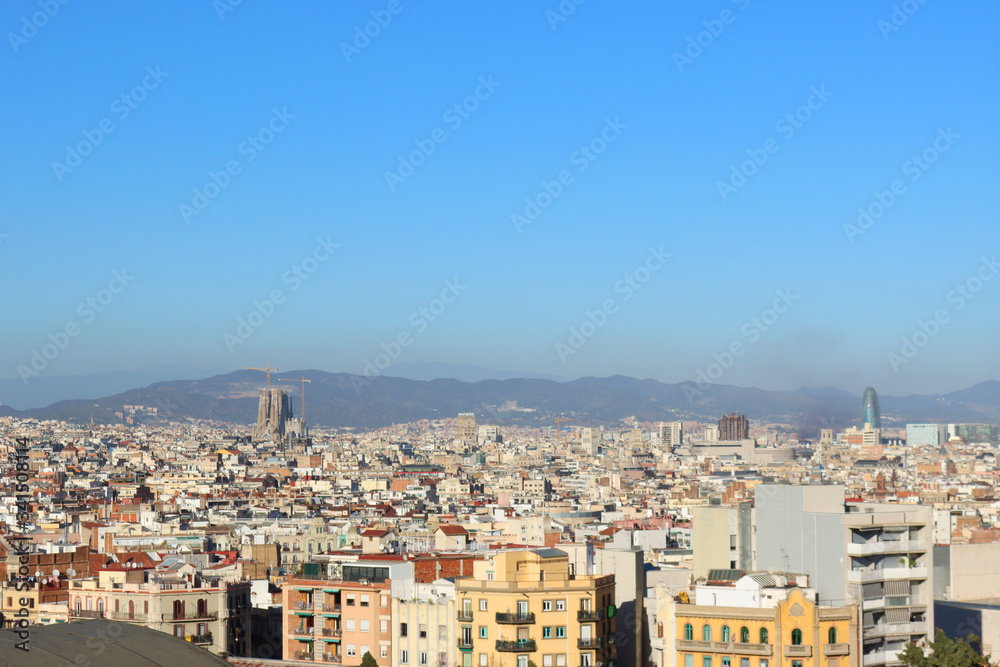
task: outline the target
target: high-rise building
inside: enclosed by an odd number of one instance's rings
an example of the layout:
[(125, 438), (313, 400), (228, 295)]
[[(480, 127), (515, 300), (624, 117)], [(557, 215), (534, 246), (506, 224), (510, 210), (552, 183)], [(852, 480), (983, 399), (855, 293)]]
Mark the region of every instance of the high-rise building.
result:
[(749, 436), (749, 423), (745, 415), (734, 413), (730, 413), (719, 419), (719, 439), (725, 441), (735, 441), (747, 439)]
[(932, 446), (937, 448), (940, 444), (940, 430), (938, 424), (906, 424), (906, 443), (908, 447)]
[(259, 398), (257, 422), (253, 435), (254, 441), (264, 441), (279, 442), (284, 439), (287, 423), (292, 417), (291, 403), (289, 395), (284, 389), (259, 389)]
[(508, 551), (496, 554), (491, 559), (474, 562), (474, 576), (455, 580), (455, 593), (459, 626), (457, 645), (463, 657), (458, 667), (528, 667), (529, 661), (541, 667), (609, 665), (615, 654), (615, 575), (571, 575), (568, 554), (556, 548)]
[(881, 431), (881, 420), (879, 402), (877, 394), (874, 388), (869, 386), (865, 390), (863, 396), (862, 403), (861, 422), (862, 428), (869, 427), (872, 429)]
[(720, 440), (719, 427), (713, 424), (705, 426), (704, 435), (704, 442), (717, 442)]
[(600, 429), (596, 428), (586, 427), (581, 430), (581, 447), (586, 454), (594, 455), (598, 454), (600, 448), (603, 440), (603, 435)]
[(473, 445), (478, 444), (478, 434), (476, 424), (476, 418), (474, 413), (459, 413), (457, 420), (456, 431), (456, 439), (467, 445)]
[(659, 425), (659, 434), (661, 445), (668, 446), (672, 448), (679, 446), (683, 443), (683, 423), (678, 421), (672, 422), (661, 422)]

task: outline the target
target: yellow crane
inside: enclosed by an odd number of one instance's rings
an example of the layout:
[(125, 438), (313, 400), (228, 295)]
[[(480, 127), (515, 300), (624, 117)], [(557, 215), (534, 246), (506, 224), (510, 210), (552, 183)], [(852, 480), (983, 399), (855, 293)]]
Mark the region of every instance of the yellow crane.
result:
[(310, 380), (303, 377), (295, 379), (279, 379), (276, 381), (297, 382), (301, 382), (301, 409), (300, 418), (304, 425), (305, 421), (305, 382), (311, 382), (311, 380)]
[(267, 372), (267, 389), (269, 395), (270, 383), (270, 376), (271, 372), (279, 370), (278, 368), (271, 368), (269, 364), (266, 368), (247, 367), (244, 369), (251, 370), (259, 370)]
[[(567, 418), (556, 418), (557, 430), (557, 443), (558, 439), (560, 433), (561, 425), (564, 422), (572, 421)], [(563, 445), (565, 446), (567, 444), (564, 439)]]

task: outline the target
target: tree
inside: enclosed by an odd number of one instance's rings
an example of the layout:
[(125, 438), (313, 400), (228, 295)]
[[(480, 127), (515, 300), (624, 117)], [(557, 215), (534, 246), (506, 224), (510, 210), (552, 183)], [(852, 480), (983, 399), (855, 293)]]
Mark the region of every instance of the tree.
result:
[(376, 660), (370, 652), (366, 651), (362, 658), (361, 667), (378, 667), (378, 664)]
[(976, 647), (980, 645), (980, 637), (970, 633), (965, 639), (950, 639), (943, 630), (937, 629), (935, 639), (929, 646), (927, 651), (913, 643), (908, 644), (905, 649), (899, 655), (901, 660), (909, 667), (996, 667), (989, 656), (982, 656)]

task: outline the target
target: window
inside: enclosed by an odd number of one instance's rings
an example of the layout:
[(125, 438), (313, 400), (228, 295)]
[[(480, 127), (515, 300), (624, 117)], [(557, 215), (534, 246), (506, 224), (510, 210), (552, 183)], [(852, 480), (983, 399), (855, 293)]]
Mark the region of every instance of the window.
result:
[(353, 632), (356, 630), (356, 623), (355, 619), (345, 619), (344, 623), (346, 631)]
[(408, 663), (408, 654), (406, 650), (400, 650), (400, 664), (404, 664)]
[(479, 663), (480, 667), (487, 667), (488, 663), (488, 654), (484, 653), (479, 653)]
[(802, 645), (802, 631), (799, 629), (793, 629), (791, 633), (791, 645)]
[(488, 606), (487, 604), (487, 600), (485, 599), (480, 599), (479, 602), (479, 610), (482, 611), (487, 611)]
[(703, 667), (712, 667), (712, 657), (710, 656), (703, 656)]
[(828, 632), (828, 643), (833, 644), (837, 644), (837, 631), (835, 627), (831, 627)]
[(380, 657), (383, 658), (387, 658), (388, 656), (389, 647), (385, 645), (381, 645), (383, 646), (380, 646)]
[(427, 665), (428, 659), (428, 655), (426, 651), (421, 651), (419, 654), (419, 664), (422, 665)]
[(829, 658), (827, 667), (839, 667), (839, 659), (837, 658)]
[(768, 662), (770, 662), (766, 659), (761, 659), (759, 663), (759, 667), (768, 667)]
[(422, 638), (426, 638), (427, 636), (427, 627), (424, 623), (419, 626), (419, 637)]
[(356, 656), (356, 649), (355, 645), (351, 644), (346, 645), (346, 655), (351, 657)]
[(686, 624), (684, 628), (684, 640), (693, 640), (693, 626), (690, 624)]
[(580, 653), (580, 667), (591, 667), (591, 658), (589, 653)]
[(465, 646), (472, 646), (472, 631), (471, 626), (462, 626), (462, 638), (461, 643)]
[(370, 631), (370, 621), (367, 619), (360, 619), (360, 632), (366, 633)]
[(704, 624), (702, 631), (702, 637), (703, 641), (711, 641), (712, 637), (712, 633), (710, 625)]
[[(723, 625), (721, 631), (721, 641), (726, 642), (730, 642), (730, 629), (728, 625)], [(727, 665), (723, 667), (728, 667)]]
[(184, 625), (175, 625), (174, 628), (174, 636), (177, 637), (184, 637)]
[(487, 627), (485, 626), (480, 626), (479, 629), (479, 637), (483, 639), (487, 639)]
[(360, 597), (360, 606), (363, 607), (368, 607), (369, 605), (370, 600), (370, 596), (366, 594), (362, 594)]
[(565, 626), (557, 626), (556, 629), (556, 637), (559, 638), (564, 638), (566, 635), (566, 630)]
[(553, 657), (550, 653), (543, 656), (543, 667), (553, 667)]
[(545, 639), (551, 638), (552, 634), (551, 632), (553, 628), (549, 627), (543, 627), (542, 632), (542, 638)]
[(684, 667), (694, 667), (694, 656), (689, 654), (684, 656)]
[(556, 610), (559, 611), (564, 611), (566, 608), (566, 602), (563, 598), (562, 600), (556, 600)]
[(748, 658), (741, 658), (740, 665), (740, 667), (750, 667), (750, 659)]
[(360, 648), (359, 652), (363, 657), (366, 653), (370, 653), (370, 646), (366, 645), (361, 645)]
[[(764, 644), (768, 644), (768, 632), (766, 628), (761, 628), (759, 633), (760, 641), (759, 643)], [(761, 667), (767, 667), (766, 664), (762, 664)], [(763, 663), (767, 661), (762, 661)]]
[(552, 611), (552, 601), (550, 600), (544, 600), (543, 603), (542, 607), (542, 611), (545, 612)]
[(380, 598), (380, 606), (384, 607), (388, 606), (389, 602), (389, 596), (385, 595), (381, 595)]
[(407, 623), (403, 622), (401, 623), (400, 624), (400, 632), (399, 634), (401, 638), (404, 638), (408, 636), (407, 634), (408, 630)]
[(730, 657), (729, 656), (725, 656), (723, 657), (722, 658), (722, 667), (730, 667), (731, 661)]
[(387, 633), (388, 631), (388, 621), (386, 620), (381, 620), (380, 623), (380, 632), (383, 633)]
[(566, 654), (556, 654), (556, 667), (565, 667), (566, 663)]
[(792, 667), (802, 667), (803, 663), (803, 661), (799, 660), (793, 660), (792, 663)]
[(517, 655), (517, 667), (528, 667), (528, 655)]
[(657, 637), (659, 638), (663, 638), (664, 634), (664, 625), (661, 621), (657, 625)]
[(355, 595), (349, 593), (346, 597), (346, 604), (349, 606), (354, 606), (355, 604)]

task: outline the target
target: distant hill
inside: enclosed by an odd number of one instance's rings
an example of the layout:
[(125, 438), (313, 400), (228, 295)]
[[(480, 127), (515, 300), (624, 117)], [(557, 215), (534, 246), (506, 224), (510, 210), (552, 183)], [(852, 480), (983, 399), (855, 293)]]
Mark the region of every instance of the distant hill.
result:
[[(814, 435), (823, 427), (841, 429), (859, 422), (861, 397), (833, 388), (807, 389), (785, 392), (721, 385), (708, 386), (699, 394), (694, 384), (669, 384), (620, 376), (602, 378), (588, 377), (562, 383), (543, 379), (515, 379), (466, 382), (449, 379), (423, 381), (392, 377), (365, 378), (357, 375), (310, 370), (282, 373), (290, 377), (306, 377), (306, 418), (310, 424), (328, 427), (368, 429), (406, 422), (453, 417), (459, 412), (474, 411), (480, 423), (552, 426), (555, 416), (570, 417), (577, 426), (612, 424), (632, 416), (642, 421), (715, 420), (729, 411), (742, 412), (750, 418), (796, 426), (804, 438)], [(265, 385), (264, 372), (243, 370), (196, 380), (159, 382), (102, 398), (60, 401), (45, 408), (17, 411), (0, 406), (0, 415), (106, 423), (122, 421), (114, 414), (125, 405), (155, 406), (162, 417), (173, 420), (196, 418), (248, 424), (256, 418), (257, 389)], [(990, 381), (951, 394), (930, 396), (880, 397), (884, 424), (892, 426), (916, 422), (997, 422), (1000, 418), (1000, 383)], [(299, 384), (281, 383), (293, 396), (294, 413), (300, 411)], [(139, 424), (152, 419), (136, 416)]]

